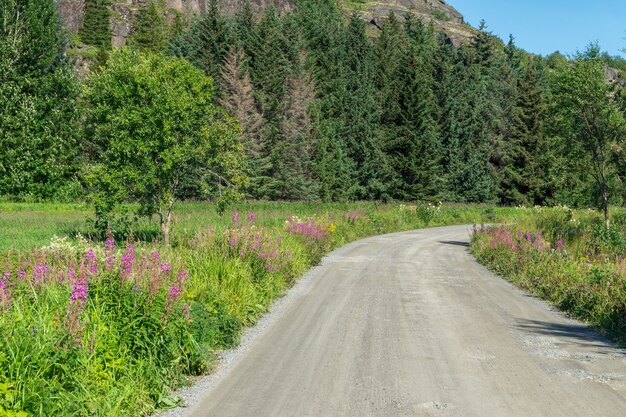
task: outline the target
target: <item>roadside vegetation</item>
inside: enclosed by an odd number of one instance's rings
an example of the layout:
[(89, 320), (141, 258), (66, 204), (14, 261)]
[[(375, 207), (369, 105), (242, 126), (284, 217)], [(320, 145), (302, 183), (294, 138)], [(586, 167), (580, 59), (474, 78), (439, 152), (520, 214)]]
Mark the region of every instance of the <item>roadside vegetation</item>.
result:
[(516, 223), (476, 228), (472, 236), (471, 251), (481, 263), (522, 288), (550, 302), (573, 317), (586, 321), (621, 344), (626, 344), (626, 210), (614, 210), (612, 227), (607, 228), (603, 216), (593, 211), (576, 211), (563, 206), (550, 209), (540, 208), (519, 210), (526, 213)]
[[(159, 219), (138, 224), (125, 235), (100, 235), (79, 205), (3, 204), (0, 216), (2, 254), (0, 261), (0, 416), (79, 416), (146, 415), (156, 409), (176, 405), (170, 389), (185, 383), (190, 377), (211, 371), (215, 351), (236, 346), (242, 329), (255, 323), (273, 301), (332, 249), (362, 237), (429, 226), (489, 222), (508, 217), (510, 209), (494, 209), (484, 206), (419, 204), (415, 205), (261, 203), (241, 204), (229, 214), (219, 215), (212, 204), (182, 203), (174, 214), (170, 247), (158, 242)], [(23, 230), (26, 223), (32, 232), (10, 239), (7, 230)]]

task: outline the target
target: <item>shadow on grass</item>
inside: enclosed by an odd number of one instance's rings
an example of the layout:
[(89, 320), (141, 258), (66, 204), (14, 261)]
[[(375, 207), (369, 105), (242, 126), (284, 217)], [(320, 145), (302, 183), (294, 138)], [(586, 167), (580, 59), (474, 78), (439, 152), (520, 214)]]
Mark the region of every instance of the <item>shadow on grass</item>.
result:
[[(147, 227), (142, 225), (138, 226), (118, 229), (113, 231), (114, 237), (116, 242), (124, 242), (130, 237), (131, 233), (135, 241), (148, 242), (158, 241), (161, 235), (156, 227)], [(89, 240), (94, 242), (103, 243), (106, 239), (106, 232), (97, 230), (85, 223), (79, 224), (73, 223), (69, 224), (63, 225), (62, 229), (62, 234), (66, 234), (72, 238), (76, 238), (79, 234)]]

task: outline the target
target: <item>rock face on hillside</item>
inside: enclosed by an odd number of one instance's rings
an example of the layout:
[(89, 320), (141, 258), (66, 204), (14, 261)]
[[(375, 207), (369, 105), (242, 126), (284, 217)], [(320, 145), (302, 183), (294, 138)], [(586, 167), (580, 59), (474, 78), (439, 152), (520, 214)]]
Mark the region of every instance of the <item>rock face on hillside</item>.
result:
[[(125, 40), (132, 30), (132, 23), (139, 9), (146, 4), (148, 0), (113, 0), (111, 7), (111, 18), (112, 40), (113, 46), (121, 46), (125, 44)], [(60, 13), (68, 30), (73, 33), (77, 33), (81, 28), (83, 19), (85, 0), (57, 0)], [(166, 0), (167, 8), (187, 15), (201, 13), (206, 11), (210, 0)], [(249, 0), (255, 10), (259, 11), (273, 3), (277, 10), (281, 12), (293, 8), (294, 0)], [(226, 13), (233, 13), (243, 7), (245, 0), (222, 0), (222, 4)]]
[(475, 35), (476, 30), (465, 23), (464, 18), (459, 12), (443, 0), (388, 0), (384, 1), (368, 1), (365, 5), (365, 10), (359, 12), (370, 24), (376, 27), (380, 27), (384, 19), (392, 12), (397, 16), (402, 16), (409, 12), (411, 12), (428, 22), (432, 21), (437, 29), (447, 34), (451, 41), (457, 46), (462, 42), (470, 39)]
[[(382, 0), (380, 1), (367, 1), (363, 4), (359, 4), (357, 12), (361, 14), (366, 21), (370, 23), (374, 33), (381, 26), (382, 22), (392, 11), (398, 16), (402, 16), (408, 12), (412, 12), (426, 21), (432, 21), (438, 29), (446, 33), (453, 43), (457, 44), (472, 37), (475, 32), (473, 28), (465, 24), (463, 16), (443, 0)], [(112, 11), (111, 16), (112, 40), (113, 46), (122, 46), (132, 30), (132, 23), (140, 7), (144, 5), (147, 0), (114, 0), (111, 7)], [(68, 29), (74, 33), (78, 32), (82, 24), (85, 0), (57, 0), (60, 12)], [(210, 0), (166, 0), (167, 8), (189, 15), (200, 13), (206, 10)], [(260, 11), (272, 3), (279, 12), (293, 9), (295, 0), (251, 0), (254, 9)], [(225, 11), (230, 14), (242, 8), (246, 0), (221, 0)], [(346, 3), (345, 9), (350, 12), (350, 3)]]

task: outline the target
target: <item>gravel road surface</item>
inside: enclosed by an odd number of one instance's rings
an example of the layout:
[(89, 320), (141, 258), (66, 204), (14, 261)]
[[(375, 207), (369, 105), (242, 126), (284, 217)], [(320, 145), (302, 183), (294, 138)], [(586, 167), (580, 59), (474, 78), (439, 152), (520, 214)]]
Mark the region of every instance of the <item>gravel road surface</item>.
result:
[(183, 393), (189, 407), (175, 411), (175, 415), (199, 417), (336, 417), (435, 416), (492, 417), (542, 416), (557, 417), (626, 417), (626, 354), (580, 323), (566, 318), (548, 305), (520, 291), (477, 264), (467, 250), (469, 226), (430, 229), (382, 236), (351, 243), (330, 255), (273, 308), (257, 329), (248, 331), (239, 350), (227, 354), (217, 374)]

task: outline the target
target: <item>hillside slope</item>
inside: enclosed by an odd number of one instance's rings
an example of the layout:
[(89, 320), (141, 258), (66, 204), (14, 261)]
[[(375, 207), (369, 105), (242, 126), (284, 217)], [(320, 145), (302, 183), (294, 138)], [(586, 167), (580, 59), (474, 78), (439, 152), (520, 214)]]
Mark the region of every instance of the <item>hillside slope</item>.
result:
[(437, 29), (446, 33), (455, 45), (459, 45), (462, 42), (471, 39), (476, 32), (474, 28), (466, 24), (463, 15), (455, 9), (444, 0), (389, 0), (385, 1), (372, 1), (346, 2), (345, 5), (356, 9), (369, 23), (375, 27), (380, 27), (382, 21), (392, 12), (398, 16), (402, 16), (409, 12), (411, 12), (428, 22), (432, 21)]
[[(382, 22), (392, 11), (398, 16), (402, 16), (410, 11), (427, 21), (433, 21), (436, 28), (446, 33), (453, 43), (457, 44), (472, 37), (476, 30), (464, 23), (464, 17), (455, 9), (443, 0), (402, 0), (370, 1), (364, 0), (350, 1), (346, 0), (342, 2), (344, 9), (348, 12), (357, 11), (371, 26), (374, 35)], [(125, 44), (125, 39), (132, 31), (132, 25), (137, 12), (148, 0), (120, 0), (112, 2), (111, 15), (112, 42), (114, 46), (121, 46)], [(76, 34), (82, 25), (85, 0), (58, 0), (60, 12), (69, 31)], [(170, 9), (187, 15), (201, 13), (207, 9), (210, 0), (166, 0), (166, 7)], [(272, 3), (280, 12), (293, 9), (295, 0), (250, 0), (255, 10), (260, 11)], [(246, 0), (221, 0), (225, 12), (230, 14), (242, 8)]]

